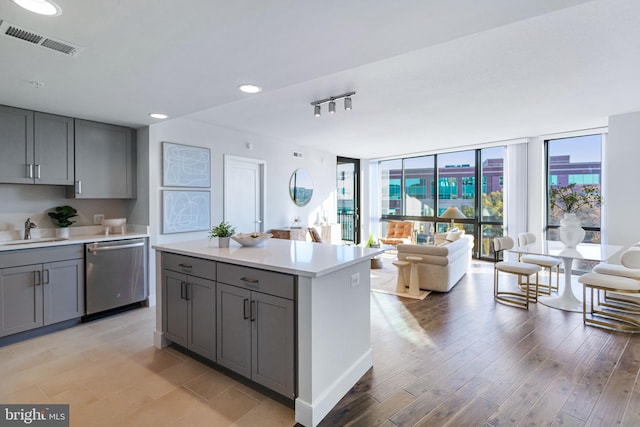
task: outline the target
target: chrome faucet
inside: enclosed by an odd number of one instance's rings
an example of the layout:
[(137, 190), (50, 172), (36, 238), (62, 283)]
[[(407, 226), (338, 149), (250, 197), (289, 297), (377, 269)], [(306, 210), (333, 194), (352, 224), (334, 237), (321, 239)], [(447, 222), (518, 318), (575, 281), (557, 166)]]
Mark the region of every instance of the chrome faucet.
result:
[(30, 218), (28, 218), (25, 223), (24, 238), (24, 240), (30, 240), (31, 238), (31, 230), (32, 228), (36, 228), (37, 226), (35, 223), (31, 222)]

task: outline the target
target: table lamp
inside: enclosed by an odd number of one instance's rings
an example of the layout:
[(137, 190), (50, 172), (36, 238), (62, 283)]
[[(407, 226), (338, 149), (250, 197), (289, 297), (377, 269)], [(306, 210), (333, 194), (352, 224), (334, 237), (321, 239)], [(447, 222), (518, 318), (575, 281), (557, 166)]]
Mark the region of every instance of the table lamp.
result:
[(454, 206), (449, 206), (440, 216), (440, 218), (451, 219), (451, 228), (454, 228), (454, 219), (463, 219), (467, 217), (462, 213), (458, 207)]

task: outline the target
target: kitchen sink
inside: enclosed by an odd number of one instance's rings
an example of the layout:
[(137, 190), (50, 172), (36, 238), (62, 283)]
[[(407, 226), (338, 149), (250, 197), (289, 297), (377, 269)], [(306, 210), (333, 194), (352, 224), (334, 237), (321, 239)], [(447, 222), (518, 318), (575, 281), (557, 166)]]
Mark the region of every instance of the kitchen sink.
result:
[(47, 238), (37, 238), (25, 240), (18, 240), (4, 241), (0, 242), (0, 246), (15, 245), (32, 244), (48, 242), (52, 242), (65, 240), (65, 239), (54, 237), (51, 237)]

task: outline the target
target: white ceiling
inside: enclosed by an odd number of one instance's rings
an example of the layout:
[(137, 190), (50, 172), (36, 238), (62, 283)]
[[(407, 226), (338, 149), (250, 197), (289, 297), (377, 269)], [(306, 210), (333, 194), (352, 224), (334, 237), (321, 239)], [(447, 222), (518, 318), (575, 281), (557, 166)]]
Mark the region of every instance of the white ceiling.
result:
[[(373, 158), (604, 126), (611, 115), (640, 110), (640, 1), (634, 0), (385, 0), (325, 0), (163, 1), (153, 0), (87, 1), (57, 0), (64, 13), (57, 17), (42, 17), (23, 10), (9, 0), (0, 0), (0, 20), (83, 47), (81, 54), (72, 57), (0, 35), (0, 104), (137, 127), (157, 123), (147, 113), (160, 112), (240, 130), (250, 138), (264, 138), (316, 148), (347, 157)], [(355, 89), (352, 111), (344, 111), (339, 101), (337, 114), (315, 118), (309, 102)], [(247, 81), (261, 85), (265, 90), (256, 96), (240, 93), (236, 86)], [(45, 84), (37, 89), (31, 81)]]

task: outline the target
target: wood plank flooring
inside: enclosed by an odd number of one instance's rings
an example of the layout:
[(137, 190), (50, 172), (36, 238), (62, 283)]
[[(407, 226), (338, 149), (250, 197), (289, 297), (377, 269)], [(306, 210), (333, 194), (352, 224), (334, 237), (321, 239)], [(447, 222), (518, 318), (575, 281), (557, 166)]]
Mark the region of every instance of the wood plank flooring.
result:
[(432, 293), (424, 301), (403, 299), (379, 293), (371, 293), (374, 366), (322, 421), (321, 426), (457, 426), (640, 426), (640, 336), (587, 327), (582, 324), (582, 315), (549, 308), (541, 304), (532, 304), (528, 311), (495, 303), (493, 299), (492, 264), (475, 261), (470, 272), (449, 294)]
[[(321, 426), (576, 426), (640, 426), (640, 336), (583, 326), (581, 314), (552, 309), (541, 304), (531, 304), (529, 311), (494, 303), (491, 263), (474, 262), (470, 273), (448, 294), (433, 293), (422, 301), (371, 292), (371, 314), (374, 366), (322, 421)], [(145, 308), (0, 348), (0, 403), (70, 403), (72, 426), (244, 426), (251, 427), (294, 426), (293, 410), (170, 348), (157, 351), (152, 345), (152, 334), (155, 324), (155, 308)], [(394, 273), (389, 259), (384, 266)]]

